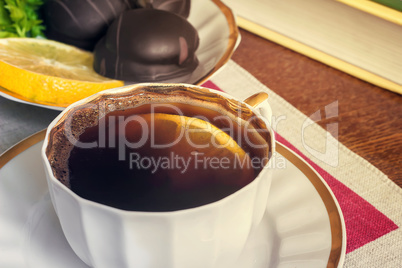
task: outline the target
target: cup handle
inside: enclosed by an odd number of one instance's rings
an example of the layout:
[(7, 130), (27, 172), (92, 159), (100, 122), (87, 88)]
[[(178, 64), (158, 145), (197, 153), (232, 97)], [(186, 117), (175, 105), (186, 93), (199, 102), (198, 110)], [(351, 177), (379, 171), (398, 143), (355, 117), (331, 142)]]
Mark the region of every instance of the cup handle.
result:
[(271, 124), (272, 116), (272, 110), (268, 102), (268, 94), (264, 92), (260, 92), (253, 95), (244, 100), (244, 102), (253, 107), (257, 109), (266, 120)]

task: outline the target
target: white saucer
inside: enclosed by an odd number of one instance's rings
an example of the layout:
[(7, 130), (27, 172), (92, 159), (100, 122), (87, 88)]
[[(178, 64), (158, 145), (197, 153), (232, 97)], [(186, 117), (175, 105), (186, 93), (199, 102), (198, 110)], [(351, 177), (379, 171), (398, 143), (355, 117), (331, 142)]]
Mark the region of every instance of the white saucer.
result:
[[(278, 153), (272, 161), (274, 171), (272, 185), (265, 216), (260, 226), (252, 232), (242, 254), (236, 263), (238, 268), (297, 267), (303, 268), (334, 267), (342, 267), (346, 249), (346, 235), (343, 217), (338, 204), (326, 183), (307, 163), (279, 142), (277, 148)], [(72, 251), (63, 234), (49, 196), (45, 175), (40, 157), (40, 150), (44, 135), (42, 131), (21, 142), (0, 156), (0, 256), (0, 267), (65, 268), (88, 268)]]

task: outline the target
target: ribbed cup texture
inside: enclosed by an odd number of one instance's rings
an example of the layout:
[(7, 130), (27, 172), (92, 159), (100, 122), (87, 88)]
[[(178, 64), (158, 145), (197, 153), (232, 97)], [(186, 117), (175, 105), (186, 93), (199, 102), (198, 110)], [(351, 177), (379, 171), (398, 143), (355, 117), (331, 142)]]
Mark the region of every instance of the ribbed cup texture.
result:
[(271, 180), (270, 169), (264, 169), (253, 183), (220, 201), (193, 209), (174, 212), (155, 213), (151, 212), (132, 212), (115, 209), (80, 198), (56, 180), (47, 167), (48, 182), (50, 194), (64, 233), (74, 252), (87, 264), (92, 267), (103, 268), (117, 267), (122, 268), (134, 267), (141, 268), (163, 267), (167, 268), (210, 267), (230, 267), (240, 254), (250, 232), (261, 220), (265, 210)]

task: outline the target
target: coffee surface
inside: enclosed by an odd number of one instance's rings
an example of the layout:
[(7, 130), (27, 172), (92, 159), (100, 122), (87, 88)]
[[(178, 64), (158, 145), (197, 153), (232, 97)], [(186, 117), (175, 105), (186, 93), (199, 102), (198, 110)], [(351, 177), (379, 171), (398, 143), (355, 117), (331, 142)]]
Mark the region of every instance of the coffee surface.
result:
[[(117, 111), (107, 114), (103, 120), (97, 125), (87, 128), (79, 137), (79, 146), (75, 145), (72, 149), (68, 160), (69, 182), (71, 190), (84, 198), (100, 203), (125, 210), (136, 211), (173, 211), (195, 207), (217, 201), (235, 192), (249, 183), (254, 179), (258, 171), (252, 167), (250, 156), (228, 135), (214, 126), (202, 120), (183, 116), (157, 113), (156, 114), (140, 113), (149, 109), (143, 109)], [(82, 148), (91, 144), (97, 144), (89, 148)]]
[[(175, 168), (157, 169), (164, 171), (155, 176), (155, 172), (151, 172), (149, 176), (166, 178), (155, 180), (151, 185), (147, 180), (147, 188), (158, 184), (158, 188), (149, 188), (147, 196), (155, 196), (152, 202), (144, 195), (140, 201), (129, 201), (139, 197), (146, 187), (133, 189), (135, 185), (142, 185), (140, 180), (133, 182), (130, 178), (146, 178), (151, 169), (136, 170), (136, 161), (158, 156), (167, 158), (172, 155), (185, 160), (193, 161), (188, 166), (194, 166), (194, 155), (197, 151), (206, 157), (212, 157), (211, 165), (216, 167), (216, 160), (228, 158), (227, 163), (234, 164), (233, 151), (201, 149), (194, 150), (184, 143), (172, 147), (168, 150), (156, 152), (149, 150), (150, 144), (145, 144), (142, 151), (133, 151), (132, 144), (139, 140), (134, 121), (126, 123), (126, 119), (134, 115), (144, 116), (148, 114), (182, 115), (192, 118), (200, 118), (209, 122), (230, 136), (232, 140), (242, 152), (236, 151), (242, 164), (250, 161), (246, 156), (260, 162), (254, 169), (253, 179), (258, 174), (271, 156), (270, 133), (263, 120), (259, 119), (250, 109), (240, 102), (199, 87), (190, 87), (178, 84), (170, 85), (161, 84), (147, 85), (138, 84), (114, 90), (104, 94), (94, 96), (85, 103), (77, 105), (64, 114), (50, 130), (46, 153), (55, 178), (67, 187), (74, 188), (77, 193), (84, 197), (83, 191), (89, 199), (125, 209), (142, 210), (126, 205), (134, 203), (155, 206), (151, 208), (144, 208), (143, 211), (167, 211), (196, 206), (200, 204), (208, 203), (226, 196), (247, 183), (239, 184), (229, 179), (237, 177), (239, 169), (222, 168), (204, 169), (203, 174), (200, 168), (186, 169), (186, 174), (176, 163)], [(178, 128), (177, 120), (163, 120), (171, 129), (153, 128), (157, 138), (170, 139)], [(214, 174), (220, 174), (218, 178), (230, 178), (219, 182), (230, 182), (230, 184), (210, 184)], [(120, 205), (113, 205), (109, 198), (118, 196), (117, 185), (120, 185), (121, 198)], [(93, 141), (101, 146), (93, 146), (84, 151), (78, 142), (87, 143)], [(99, 135), (99, 131), (112, 134), (114, 129), (116, 135), (111, 139), (106, 135)], [(196, 193), (188, 186), (200, 181)], [(206, 142), (194, 133), (192, 141)], [(125, 161), (116, 160), (116, 155), (120, 158), (123, 150)], [(127, 144), (118, 140), (127, 137)], [(119, 121), (123, 127), (124, 131), (119, 131)], [(176, 178), (165, 184), (167, 178)], [(205, 136), (211, 138), (211, 132)], [(138, 176), (134, 175), (142, 173), (146, 175)], [(109, 185), (117, 182), (113, 188)], [(205, 180), (195, 179), (199, 176)], [(166, 189), (163, 194), (160, 189)], [(135, 196), (136, 191), (141, 194)], [(172, 125), (176, 130), (172, 131)], [(233, 175), (228, 171), (234, 171)], [(123, 118), (121, 123), (119, 118)], [(224, 157), (220, 157), (222, 152)]]

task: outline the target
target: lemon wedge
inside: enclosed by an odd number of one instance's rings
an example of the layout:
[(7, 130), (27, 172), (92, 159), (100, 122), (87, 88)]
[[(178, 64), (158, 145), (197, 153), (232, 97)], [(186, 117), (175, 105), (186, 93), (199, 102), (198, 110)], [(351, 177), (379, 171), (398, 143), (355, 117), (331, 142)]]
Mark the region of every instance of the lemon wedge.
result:
[(116, 87), (123, 86), (124, 82), (106, 78), (96, 73), (93, 69), (93, 54), (65, 44), (45, 39), (25, 38), (6, 38), (0, 40), (0, 86), (0, 90), (12, 96), (25, 101), (54, 106), (65, 107), (74, 102), (103, 90)]
[(255, 172), (253, 168), (250, 156), (238, 145), (234, 139), (226, 133), (209, 122), (197, 118), (169, 114), (155, 113), (138, 115), (143, 119), (129, 122), (126, 127), (126, 133), (128, 142), (132, 142), (141, 140), (143, 134), (141, 121), (146, 122), (151, 133), (145, 144), (140, 150), (143, 154), (155, 156), (158, 155), (159, 158), (171, 158), (171, 161), (181, 159), (185, 159), (187, 165), (181, 169), (175, 168), (169, 168), (161, 172), (171, 179), (171, 184), (173, 188), (178, 189), (194, 188), (198, 185), (209, 184), (214, 185), (218, 184), (242, 187), (251, 182), (255, 177)]

